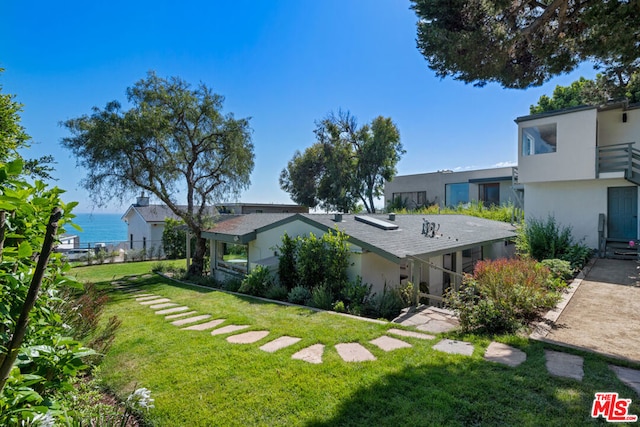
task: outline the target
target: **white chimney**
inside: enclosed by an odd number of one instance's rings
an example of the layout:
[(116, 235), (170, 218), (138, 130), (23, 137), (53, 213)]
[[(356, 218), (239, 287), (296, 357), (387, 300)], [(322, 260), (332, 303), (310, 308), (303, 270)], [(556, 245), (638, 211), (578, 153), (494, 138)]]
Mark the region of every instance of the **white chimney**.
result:
[(149, 197), (145, 196), (145, 194), (143, 191), (140, 196), (137, 197), (136, 206), (142, 207), (145, 206), (149, 206)]

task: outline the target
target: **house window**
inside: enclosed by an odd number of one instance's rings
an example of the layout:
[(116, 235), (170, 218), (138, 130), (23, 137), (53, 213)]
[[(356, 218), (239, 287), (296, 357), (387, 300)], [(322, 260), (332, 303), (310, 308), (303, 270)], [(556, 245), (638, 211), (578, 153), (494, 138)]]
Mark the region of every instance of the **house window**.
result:
[(492, 205), (499, 206), (500, 204), (500, 183), (486, 183), (479, 185), (479, 199), (483, 202), (484, 206), (489, 207)]
[(556, 152), (557, 144), (557, 127), (556, 123), (542, 125), (522, 128), (522, 155), (525, 156)]
[(130, 234), (130, 249), (133, 249), (133, 234)]
[(448, 207), (455, 207), (460, 204), (464, 204), (469, 202), (469, 183), (454, 183), (452, 184), (445, 184), (445, 205)]
[(416, 192), (400, 192), (392, 194), (392, 200), (395, 205), (395, 208), (399, 208), (403, 207), (409, 209), (413, 209), (421, 207), (426, 207), (428, 203), (426, 195), (426, 191), (418, 191)]

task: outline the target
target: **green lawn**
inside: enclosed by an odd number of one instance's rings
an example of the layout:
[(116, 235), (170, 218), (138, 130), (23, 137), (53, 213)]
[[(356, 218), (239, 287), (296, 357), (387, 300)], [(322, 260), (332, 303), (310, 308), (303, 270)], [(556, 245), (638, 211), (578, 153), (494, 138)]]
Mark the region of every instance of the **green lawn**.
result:
[(67, 275), (77, 278), (75, 279), (82, 282), (94, 282), (92, 283), (104, 282), (131, 275), (150, 273), (154, 265), (161, 263), (167, 266), (172, 266), (176, 268), (186, 268), (186, 260), (171, 260), (134, 262), (96, 265), (73, 267)]
[[(248, 324), (251, 330), (267, 330), (271, 333), (257, 344), (229, 344), (223, 336), (212, 336), (207, 332), (181, 330), (125, 294), (114, 291), (104, 317), (116, 314), (122, 321), (121, 329), (98, 374), (104, 383), (122, 397), (137, 387), (149, 387), (157, 407), (149, 413), (148, 420), (158, 426), (196, 426), (297, 425), (312, 426), (527, 425), (553, 425), (564, 426), (602, 424), (589, 417), (595, 391), (616, 391), (623, 397), (635, 400), (629, 413), (640, 414), (639, 398), (616, 378), (603, 357), (581, 353), (585, 358), (585, 376), (582, 382), (551, 377), (546, 371), (542, 343), (512, 336), (500, 339), (527, 352), (527, 362), (515, 369), (483, 361), (482, 355), (490, 339), (472, 336), (459, 337), (474, 343), (475, 351), (472, 357), (450, 355), (431, 348), (441, 337), (431, 341), (403, 338), (414, 346), (387, 353), (368, 343), (394, 325), (372, 323), (328, 313), (320, 313), (296, 307), (286, 307), (253, 299), (182, 285), (155, 276), (134, 281), (146, 292), (161, 295), (200, 312), (227, 319), (227, 323)], [(358, 342), (366, 346), (379, 360), (361, 363), (346, 363), (339, 357), (333, 345), (343, 342)], [(138, 270), (122, 272), (115, 266), (86, 267), (79, 276), (86, 280), (100, 281), (146, 272), (140, 263)], [(326, 345), (322, 365), (291, 359), (291, 354), (317, 342)], [(303, 341), (272, 354), (259, 350), (259, 346), (281, 335), (299, 336)]]

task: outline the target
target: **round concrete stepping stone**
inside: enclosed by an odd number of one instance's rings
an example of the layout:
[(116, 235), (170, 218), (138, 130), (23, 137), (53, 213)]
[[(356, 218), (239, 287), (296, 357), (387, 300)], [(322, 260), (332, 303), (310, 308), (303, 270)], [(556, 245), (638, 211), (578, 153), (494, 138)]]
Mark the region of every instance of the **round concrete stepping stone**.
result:
[(250, 331), (244, 333), (230, 336), (226, 338), (227, 342), (238, 344), (248, 344), (256, 342), (262, 339), (268, 335), (270, 331)]
[(573, 355), (566, 353), (549, 350), (545, 350), (546, 368), (551, 375), (556, 376), (570, 378), (582, 381), (584, 373), (583, 368), (583, 358), (580, 356)]
[(382, 336), (370, 341), (369, 342), (374, 345), (387, 352), (402, 348), (407, 348), (412, 347), (412, 345), (402, 340), (386, 336)]
[(111, 285), (117, 286), (125, 284), (125, 282), (121, 281), (117, 280), (119, 281), (113, 281), (112, 280)]
[(619, 379), (624, 383), (631, 388), (640, 396), (640, 370), (628, 368), (621, 367), (613, 365), (609, 365)]
[(179, 304), (173, 303), (161, 303), (163, 304), (151, 305), (150, 308), (155, 310), (160, 309), (161, 309), (178, 306), (177, 305)]
[(176, 326), (180, 326), (201, 321), (201, 320), (205, 320), (211, 317), (211, 315), (205, 314), (206, 315), (201, 315), (193, 317), (178, 320), (171, 322), (172, 324)]
[(150, 305), (168, 302), (171, 302), (171, 300), (167, 298), (158, 298), (160, 299), (147, 300), (138, 302), (142, 305)]
[(212, 336), (225, 334), (234, 332), (245, 329), (249, 327), (249, 325), (228, 325), (212, 331), (211, 334)]
[(225, 321), (227, 319), (217, 319), (204, 323), (193, 325), (182, 329), (185, 330), (194, 330), (201, 331), (209, 329), (212, 329), (216, 327)]
[(141, 276), (140, 277), (144, 279), (155, 277), (154, 276), (153, 274), (145, 274)]
[(440, 340), (440, 342), (433, 346), (433, 349), (451, 354), (457, 354), (469, 356), (473, 355), (474, 348), (472, 343), (447, 339)]
[(341, 343), (335, 345), (336, 350), (342, 359), (346, 362), (361, 362), (365, 361), (376, 360), (376, 357), (360, 344), (358, 343)]
[(282, 336), (278, 338), (261, 346), (260, 349), (266, 352), (272, 353), (283, 348), (290, 346), (300, 341), (301, 338), (286, 336)]
[(169, 320), (187, 316), (192, 315), (197, 313), (197, 311), (191, 311), (187, 312), (175, 314), (165, 316), (165, 320)]
[(132, 276), (127, 277), (127, 280), (131, 281), (139, 279), (138, 278), (138, 276), (134, 275)]
[(297, 352), (291, 356), (292, 359), (301, 360), (309, 363), (316, 364), (322, 364), (322, 357), (324, 350), (325, 345), (321, 344), (316, 344), (309, 347), (303, 349)]
[(431, 340), (436, 338), (435, 336), (428, 334), (421, 333), (417, 332), (401, 330), (401, 329), (392, 328), (386, 331), (389, 333), (395, 335), (406, 337), (416, 338), (426, 340)]
[(151, 300), (159, 298), (161, 298), (160, 296), (151, 294), (146, 294), (148, 295), (143, 295), (135, 296), (135, 300), (138, 301), (144, 301)]
[(526, 353), (520, 350), (505, 344), (496, 342), (491, 342), (487, 348), (484, 355), (485, 360), (502, 364), (512, 367), (517, 367), (527, 359)]
[(170, 308), (163, 310), (156, 311), (155, 314), (159, 315), (163, 315), (172, 313), (176, 313), (185, 311), (189, 309), (187, 306), (181, 306), (183, 307), (178, 307)]

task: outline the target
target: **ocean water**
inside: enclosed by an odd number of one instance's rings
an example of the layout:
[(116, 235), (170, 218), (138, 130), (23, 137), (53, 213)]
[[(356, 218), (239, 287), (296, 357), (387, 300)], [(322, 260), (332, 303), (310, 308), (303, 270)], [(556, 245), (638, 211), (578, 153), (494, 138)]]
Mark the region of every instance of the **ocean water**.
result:
[(80, 247), (92, 247), (97, 243), (104, 243), (108, 245), (117, 245), (118, 243), (127, 241), (127, 225), (121, 218), (123, 214), (93, 213), (79, 213), (72, 221), (81, 227), (83, 231), (78, 231), (74, 228), (70, 226), (66, 226), (66, 234), (77, 235), (80, 237)]

